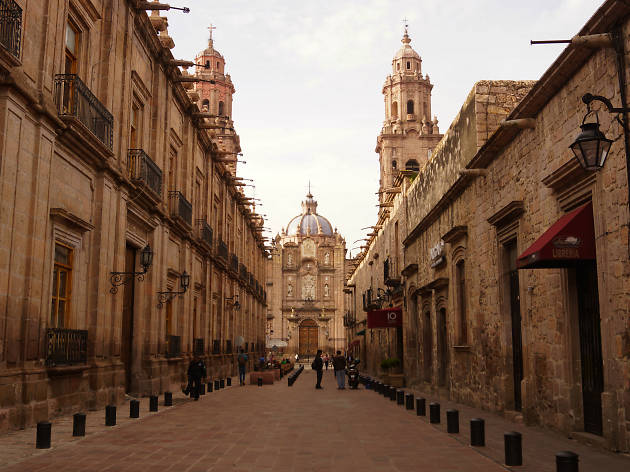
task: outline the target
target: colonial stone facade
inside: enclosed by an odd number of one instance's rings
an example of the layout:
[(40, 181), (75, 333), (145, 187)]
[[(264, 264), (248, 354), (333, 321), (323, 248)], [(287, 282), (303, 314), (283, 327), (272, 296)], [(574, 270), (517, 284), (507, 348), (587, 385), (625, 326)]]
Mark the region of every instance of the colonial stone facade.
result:
[[(358, 320), (351, 332), (362, 329), (361, 295), (369, 293), (366, 309), (372, 308), (377, 288), (390, 289), (390, 299), (404, 310), (401, 343), (388, 330), (368, 330), (361, 344), (369, 373), (380, 374), (380, 359), (396, 354), (402, 356), (406, 383), (445, 397), (571, 434), (615, 450), (630, 451), (630, 300), (628, 152), (624, 147), (624, 130), (602, 104), (594, 101), (603, 133), (614, 142), (604, 166), (599, 172), (582, 170), (570, 149), (587, 110), (581, 98), (587, 93), (604, 96), (617, 107), (627, 107), (629, 31), (630, 8), (622, 2), (609, 0), (597, 11), (578, 35), (609, 34), (589, 48), (580, 38), (567, 47), (538, 82), (478, 82), (460, 112), (427, 163), (413, 180), (400, 176), (389, 207), (382, 211), (373, 236), (347, 284)], [(383, 260), (397, 257), (402, 263), (385, 279)]]
[(285, 229), (273, 239), (272, 257), (268, 261), (267, 284), (270, 295), (267, 316), (267, 348), (275, 346), (293, 356), (296, 352), (302, 357), (315, 355), (317, 348), (329, 353), (338, 350), (344, 351), (346, 347), (343, 323), (345, 267), (345, 241), (327, 219), (317, 213), (317, 203), (309, 192), (302, 204), (302, 213), (291, 220)]
[[(217, 124), (232, 128), (231, 117), (219, 123), (202, 114), (198, 93), (190, 87), (198, 78), (182, 73), (178, 66), (191, 63), (173, 58), (166, 18), (157, 13), (167, 7), (156, 2), (97, 0), (61, 0), (34, 2), (7, 0), (14, 15), (2, 18), (3, 34), (0, 44), (0, 291), (0, 430), (27, 425), (58, 415), (118, 402), (124, 394), (149, 395), (178, 387), (193, 352), (205, 357), (211, 377), (234, 373), (234, 353), (237, 343), (257, 354), (264, 350), (265, 258), (261, 218), (254, 213), (235, 176), (236, 163), (224, 154), (240, 151), (234, 129), (217, 130)], [(142, 268), (150, 249), (153, 263)], [(230, 113), (232, 87), (225, 99)], [(135, 277), (114, 272), (136, 272)]]

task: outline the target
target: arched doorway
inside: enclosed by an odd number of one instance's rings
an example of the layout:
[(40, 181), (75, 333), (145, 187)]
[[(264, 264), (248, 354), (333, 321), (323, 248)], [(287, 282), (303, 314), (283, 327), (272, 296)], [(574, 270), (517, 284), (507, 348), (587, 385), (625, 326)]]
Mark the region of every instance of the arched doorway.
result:
[(448, 353), (447, 336), (446, 313), (446, 308), (440, 308), (438, 312), (437, 322), (438, 362), (438, 385), (442, 387), (446, 387), (448, 383), (447, 381), (448, 369)]
[(300, 357), (307, 356), (313, 356), (316, 354), (318, 347), (318, 327), (316, 322), (311, 319), (306, 319), (301, 324), (299, 328), (299, 352)]

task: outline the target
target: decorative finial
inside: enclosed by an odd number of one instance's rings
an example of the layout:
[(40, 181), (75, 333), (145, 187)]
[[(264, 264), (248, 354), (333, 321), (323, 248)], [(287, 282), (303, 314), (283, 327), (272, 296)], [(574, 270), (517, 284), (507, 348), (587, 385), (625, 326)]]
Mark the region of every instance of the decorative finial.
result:
[(208, 26), (209, 32), (209, 37), (208, 43), (212, 48), (213, 42), (213, 30), (217, 28), (211, 23), (210, 24), (209, 28)]
[(308, 189), (307, 198), (313, 198), (313, 196), (311, 192), (311, 183), (309, 179), (308, 184)]
[(402, 40), (400, 41), (404, 44), (409, 44), (411, 41), (408, 34), (408, 21), (406, 17), (401, 21), (403, 21), (404, 27), (404, 35)]

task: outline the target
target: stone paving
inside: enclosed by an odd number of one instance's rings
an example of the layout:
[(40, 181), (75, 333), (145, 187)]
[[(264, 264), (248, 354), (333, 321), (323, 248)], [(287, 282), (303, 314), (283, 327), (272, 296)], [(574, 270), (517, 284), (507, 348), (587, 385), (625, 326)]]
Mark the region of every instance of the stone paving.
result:
[[(424, 419), (369, 390), (337, 390), (330, 370), (324, 377), (324, 390), (314, 390), (314, 372), (306, 369), (292, 387), (287, 386), (286, 378), (272, 386), (232, 386), (206, 395), (195, 403), (175, 393), (173, 407), (164, 407), (161, 400), (159, 413), (148, 413), (148, 399), (141, 400), (141, 419), (128, 419), (128, 404), (118, 406), (118, 426), (104, 427), (104, 410), (88, 413), (86, 438), (72, 438), (72, 417), (53, 420), (52, 449), (35, 450), (35, 428), (0, 436), (0, 471), (166, 471), (189, 472), (214, 471), (331, 471), (352, 469), (366, 471), (494, 471), (511, 470), (501, 465), (502, 437), (494, 438), (496, 426), (487, 414), (486, 448), (472, 448), (467, 445), (465, 422), (460, 423), (462, 435), (449, 435)], [(513, 470), (534, 471), (555, 471), (554, 458), (548, 450), (576, 449), (578, 445), (568, 440), (571, 447), (561, 447), (563, 438), (549, 433), (531, 440), (526, 427), (509, 428), (523, 432), (525, 466)], [(581, 471), (630, 471), (630, 460), (623, 456), (605, 453), (583, 446), (587, 450), (581, 458)], [(538, 462), (532, 459), (539, 447), (544, 460)]]

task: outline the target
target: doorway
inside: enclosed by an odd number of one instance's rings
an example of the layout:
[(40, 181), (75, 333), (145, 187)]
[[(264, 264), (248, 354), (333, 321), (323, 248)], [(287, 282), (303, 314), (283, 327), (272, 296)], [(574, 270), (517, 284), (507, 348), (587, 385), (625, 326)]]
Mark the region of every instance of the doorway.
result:
[[(132, 277), (130, 281), (124, 285), (123, 294), (122, 326), (121, 341), (121, 360), (123, 364), (125, 372), (125, 392), (130, 394), (132, 386), (132, 358), (134, 311), (134, 307), (135, 277)], [(127, 244), (125, 251), (125, 272), (134, 272), (135, 268), (136, 254), (137, 250)]]
[(603, 391), (603, 365), (601, 339), (597, 273), (596, 261), (585, 261), (580, 263), (576, 269), (576, 283), (579, 323), (579, 334), (584, 422), (584, 431), (602, 436), (603, 430), (601, 395)]
[(424, 312), (423, 335), (423, 348), (424, 354), (423, 358), (424, 364), (424, 380), (430, 383), (432, 379), (432, 336), (431, 315), (429, 310)]
[(447, 330), (446, 321), (446, 308), (440, 308), (438, 312), (437, 325), (438, 361), (439, 359), (438, 368), (438, 385), (442, 387), (447, 386), (448, 360)]
[(507, 280), (507, 288), (509, 299), (509, 304), (511, 324), (512, 350), (513, 380), (514, 398), (514, 410), (518, 411), (522, 411), (522, 401), (521, 382), (524, 376), (523, 367), (522, 334), (522, 325), (520, 305), (519, 280), (519, 276), (516, 264), (517, 256), (517, 249), (516, 240), (512, 240), (504, 246), (506, 261), (505, 266), (507, 270), (505, 275)]
[(313, 356), (316, 354), (318, 347), (318, 327), (316, 322), (311, 319), (306, 319), (301, 324), (299, 330), (299, 357), (309, 356)]

